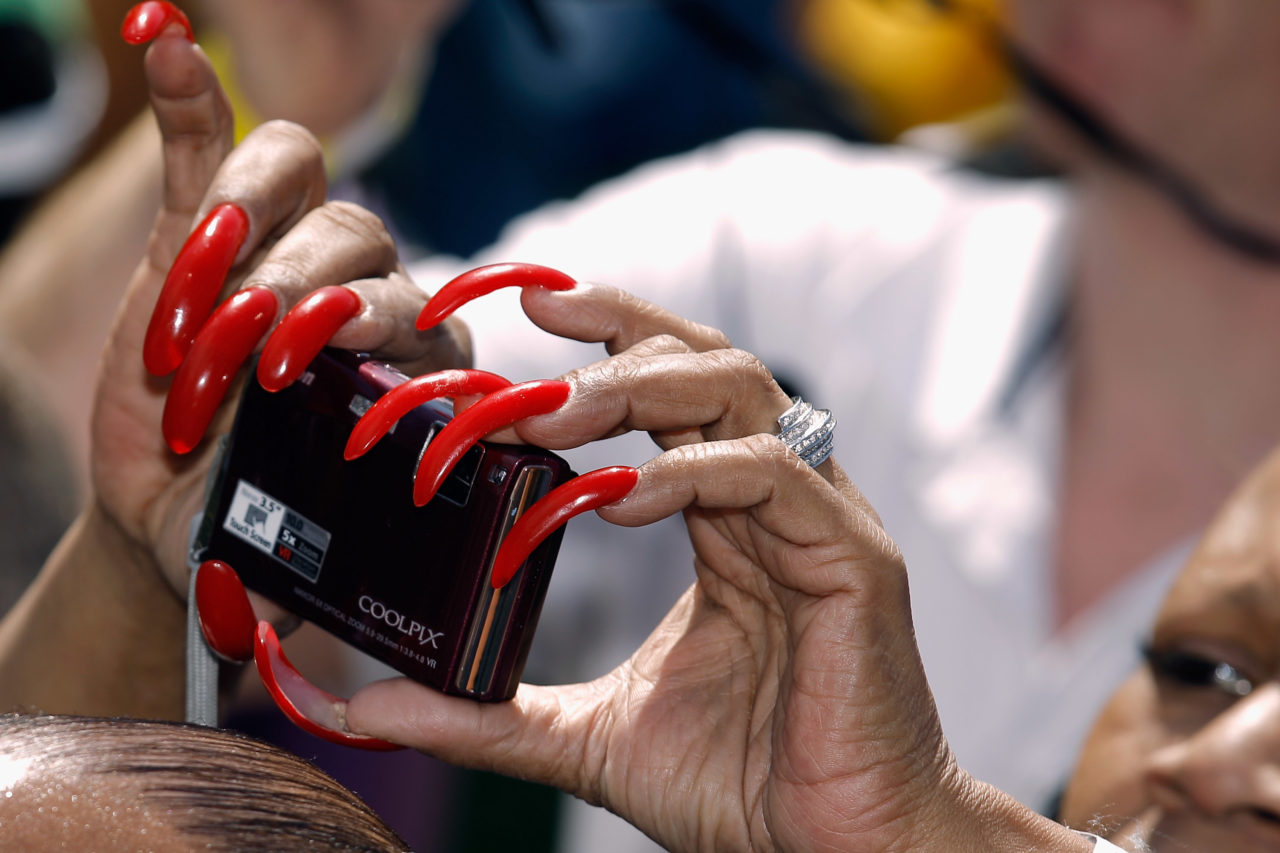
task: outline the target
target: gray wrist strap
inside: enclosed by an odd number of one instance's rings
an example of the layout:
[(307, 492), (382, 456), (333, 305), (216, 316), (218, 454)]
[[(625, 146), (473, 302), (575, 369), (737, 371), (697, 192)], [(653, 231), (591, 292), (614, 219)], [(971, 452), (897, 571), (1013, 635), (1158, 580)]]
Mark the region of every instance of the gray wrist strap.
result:
[[(185, 721), (211, 727), (218, 726), (218, 687), (219, 661), (204, 641), (199, 622), (195, 591), (197, 563), (191, 560), (188, 564), (191, 569), (187, 600)], [(202, 517), (197, 515), (190, 527), (193, 540)]]

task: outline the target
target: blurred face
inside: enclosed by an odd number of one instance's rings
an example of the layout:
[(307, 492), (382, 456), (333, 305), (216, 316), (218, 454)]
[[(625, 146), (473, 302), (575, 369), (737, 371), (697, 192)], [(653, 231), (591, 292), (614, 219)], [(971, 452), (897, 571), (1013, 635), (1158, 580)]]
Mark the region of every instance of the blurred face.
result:
[(263, 119), (281, 118), (301, 123), (320, 136), (341, 131), (375, 103), (400, 72), (417, 73), (418, 68), (402, 68), (406, 58), (424, 51), (429, 54), (464, 0), (271, 0), (218, 0), (201, 4), (201, 9), (226, 37), (234, 52), (237, 78), (244, 95)]
[(1070, 825), (1108, 834), (1112, 841), (1132, 851), (1255, 851), (1280, 849), (1280, 455), (1275, 453), (1215, 522), (1168, 597), (1154, 628), (1147, 662), (1113, 697), (1086, 744), (1063, 806), (1063, 819)]
[(1206, 188), (1236, 216), (1279, 218), (1271, 209), (1280, 190), (1280, 147), (1273, 143), (1280, 130), (1280, 4), (1272, 0), (1008, 0), (1013, 40), (1041, 68), (1130, 139)]

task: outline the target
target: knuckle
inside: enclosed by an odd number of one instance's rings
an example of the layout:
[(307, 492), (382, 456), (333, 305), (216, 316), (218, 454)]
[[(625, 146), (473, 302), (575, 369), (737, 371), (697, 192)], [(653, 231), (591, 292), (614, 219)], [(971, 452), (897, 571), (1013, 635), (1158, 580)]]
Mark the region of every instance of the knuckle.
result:
[(665, 333), (654, 336), (648, 340), (648, 344), (653, 351), (660, 352), (688, 352), (690, 348), (685, 342), (675, 335)]
[(619, 329), (625, 336), (634, 340), (639, 336), (638, 330), (647, 324), (647, 318), (653, 314), (655, 307), (629, 292), (614, 288), (608, 288), (604, 293), (613, 298), (615, 305), (613, 312), (618, 321)]
[(732, 346), (731, 341), (728, 335), (722, 331), (716, 328), (695, 324), (706, 338), (711, 348), (718, 349), (726, 349)]
[(789, 452), (788, 448), (775, 436), (767, 434), (756, 434), (745, 437), (741, 440), (746, 449), (759, 460), (761, 464), (771, 470), (776, 470), (778, 466), (793, 466), (797, 464), (804, 464), (798, 457)]
[(323, 149), (317, 137), (304, 126), (284, 119), (273, 119), (263, 123), (252, 131), (248, 137), (266, 139), (290, 149), (307, 160), (318, 164), (323, 168)]
[(266, 260), (247, 277), (243, 285), (244, 290), (250, 287), (267, 287), (276, 291), (287, 292), (310, 290), (311, 269), (298, 258), (283, 254), (279, 254)]
[(775, 384), (772, 372), (756, 355), (741, 349), (716, 350), (717, 356), (725, 361), (738, 379), (742, 390), (753, 393), (763, 390), (771, 390)]
[(575, 374), (593, 391), (607, 391), (612, 388), (631, 388), (641, 382), (644, 377), (644, 360), (626, 355), (613, 357), (602, 363), (597, 371), (588, 366)]
[(337, 200), (327, 202), (321, 209), (320, 215), (332, 226), (350, 233), (363, 243), (376, 244), (377, 248), (383, 251), (394, 251), (394, 241), (381, 218), (360, 205), (348, 201)]

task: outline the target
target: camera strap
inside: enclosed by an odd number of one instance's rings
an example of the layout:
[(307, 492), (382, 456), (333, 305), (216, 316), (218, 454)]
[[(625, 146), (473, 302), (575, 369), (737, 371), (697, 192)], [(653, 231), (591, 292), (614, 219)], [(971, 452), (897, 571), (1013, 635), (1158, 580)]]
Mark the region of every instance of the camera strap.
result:
[(197, 514), (191, 521), (187, 551), (190, 574), (187, 602), (186, 652), (185, 722), (216, 728), (218, 724), (218, 696), (219, 662), (205, 641), (201, 630), (195, 591), (196, 576), (199, 562), (196, 556), (196, 540), (203, 518), (203, 514)]

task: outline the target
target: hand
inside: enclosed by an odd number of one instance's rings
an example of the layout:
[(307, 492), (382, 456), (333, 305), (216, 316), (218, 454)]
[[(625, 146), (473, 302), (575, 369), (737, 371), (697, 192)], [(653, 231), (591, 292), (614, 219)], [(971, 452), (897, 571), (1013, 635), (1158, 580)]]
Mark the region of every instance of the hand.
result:
[[(130, 281), (100, 365), (91, 426), (93, 496), (22, 599), (0, 622), (0, 705), (56, 712), (177, 718), (182, 713), (184, 607), (188, 573), (184, 559), (190, 521), (199, 510), (213, 446), (203, 438), (227, 428), (241, 365), (274, 325), (259, 371), (272, 388), (284, 387), (326, 342), (375, 352), (412, 370), (453, 366), (467, 361), (467, 338), (460, 326), (421, 334), (412, 325), (424, 298), (403, 275), (391, 240), (377, 218), (351, 205), (323, 204), (325, 189), (318, 144), (295, 125), (270, 124), (232, 152), (230, 110), (205, 56), (194, 46), (178, 12), (165, 2), (135, 6), (125, 30), (139, 41), (154, 39), (146, 58), (147, 75), (163, 143), (165, 193), (145, 257)], [(70, 661), (77, 663), (75, 678), (49, 677)]]
[[(273, 334), (277, 388), (287, 382), (325, 342), (374, 352), (411, 370), (455, 366), (468, 361), (466, 335), (457, 324), (440, 332), (420, 333), (411, 324), (424, 299), (404, 274), (391, 239), (377, 218), (350, 204), (324, 203), (326, 188), (319, 147), (309, 132), (285, 123), (266, 124), (233, 151), (230, 108), (205, 57), (175, 26), (158, 35), (145, 58), (153, 105), (162, 132), (166, 180), (163, 204), (151, 236), (148, 255), (135, 273), (103, 357), (92, 423), (92, 478), (97, 505), (139, 552), (151, 556), (178, 595), (185, 595), (188, 522), (199, 511), (213, 444), (201, 438), (226, 428), (233, 407), (221, 405), (240, 366), (286, 311), (321, 290), (318, 311), (294, 315)], [(158, 329), (174, 360), (155, 372), (179, 368), (172, 381), (144, 372), (144, 339), (151, 357)], [(223, 228), (215, 237), (185, 244), (195, 222)], [(190, 270), (192, 279), (173, 288), (171, 269)], [(207, 313), (221, 297), (234, 293), (211, 318)], [(151, 321), (163, 285), (165, 296)]]
[(561, 410), (516, 424), (512, 438), (561, 449), (629, 429), (647, 429), (665, 452), (641, 468), (636, 487), (623, 501), (598, 511), (608, 520), (624, 526), (645, 524), (683, 510), (695, 553), (695, 584), (634, 656), (615, 671), (591, 683), (557, 687), (522, 685), (512, 702), (490, 706), (448, 697), (403, 679), (371, 685), (352, 697), (346, 713), (351, 730), (406, 744), (446, 759), (549, 783), (617, 812), (672, 850), (819, 849), (892, 849), (917, 843), (972, 791), (942, 737), (911, 633), (906, 577), (900, 556), (866, 502), (833, 461), (811, 470), (774, 437), (774, 420), (790, 403), (756, 359), (728, 347), (722, 336), (607, 287), (581, 286), (558, 294), (527, 287), (523, 300), (527, 314), (546, 330), (583, 341), (603, 341), (613, 357), (567, 375), (572, 391)]

